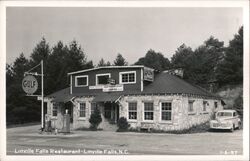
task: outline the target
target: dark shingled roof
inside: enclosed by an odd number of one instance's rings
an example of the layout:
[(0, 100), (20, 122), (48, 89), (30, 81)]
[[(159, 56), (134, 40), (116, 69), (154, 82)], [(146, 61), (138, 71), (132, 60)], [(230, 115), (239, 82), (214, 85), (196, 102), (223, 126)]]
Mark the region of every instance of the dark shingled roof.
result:
[(138, 91), (129, 91), (115, 92), (103, 93), (100, 89), (99, 91), (95, 90), (91, 90), (87, 89), (86, 91), (82, 91), (82, 93), (80, 93), (70, 94), (70, 92), (69, 87), (56, 92), (47, 96), (48, 97), (55, 97), (55, 102), (56, 100), (60, 101), (64, 100), (66, 101), (70, 100), (70, 98), (77, 96), (99, 96), (107, 95), (104, 97), (113, 97), (117, 98), (117, 96), (128, 95), (136, 95), (141, 94), (139, 95), (156, 94), (184, 94), (200, 96), (214, 98), (220, 98), (220, 97), (213, 94), (198, 86), (194, 85), (191, 84), (176, 76), (168, 74), (168, 73), (161, 72), (155, 76), (154, 82), (153, 82), (146, 86), (144, 86), (144, 90), (142, 92)]

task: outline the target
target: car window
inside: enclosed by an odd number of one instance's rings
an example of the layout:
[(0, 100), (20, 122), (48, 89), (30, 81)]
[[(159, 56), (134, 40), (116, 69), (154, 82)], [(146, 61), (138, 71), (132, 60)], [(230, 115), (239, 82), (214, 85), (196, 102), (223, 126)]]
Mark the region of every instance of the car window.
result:
[(236, 112), (235, 113), (234, 111), (233, 116), (236, 116)]
[(232, 113), (230, 112), (218, 112), (217, 115), (219, 117), (228, 117), (232, 116)]

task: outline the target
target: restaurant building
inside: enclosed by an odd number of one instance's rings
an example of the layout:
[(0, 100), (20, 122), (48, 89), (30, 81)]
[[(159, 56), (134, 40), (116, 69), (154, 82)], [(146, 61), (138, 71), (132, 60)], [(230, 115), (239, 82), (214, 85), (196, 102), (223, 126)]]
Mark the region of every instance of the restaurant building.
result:
[(101, 111), (102, 121), (99, 127), (105, 130), (116, 126), (118, 119), (122, 117), (126, 117), (131, 128), (138, 129), (147, 128), (166, 131), (187, 129), (195, 125), (198, 125), (209, 120), (214, 112), (223, 108), (223, 102), (220, 98), (209, 92), (199, 87), (185, 81), (180, 77), (183, 73), (179, 70), (164, 71), (160, 72), (144, 66), (139, 65), (135, 66), (108, 66), (89, 69), (68, 73), (70, 81), (70, 86), (45, 97), (45, 102), (47, 102), (47, 115), (52, 119), (52, 127), (60, 130), (63, 125), (63, 116), (67, 109), (71, 119), (72, 129), (87, 128), (90, 126), (89, 119), (92, 112), (97, 108)]

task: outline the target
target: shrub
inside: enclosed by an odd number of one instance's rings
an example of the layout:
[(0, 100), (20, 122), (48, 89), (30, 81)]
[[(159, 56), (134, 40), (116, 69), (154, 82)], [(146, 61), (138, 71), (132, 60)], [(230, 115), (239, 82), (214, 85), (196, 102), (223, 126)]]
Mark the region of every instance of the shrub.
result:
[(130, 125), (128, 123), (126, 118), (125, 117), (121, 117), (121, 119), (120, 117), (117, 123), (118, 129), (117, 131), (120, 132), (124, 131), (128, 131), (128, 129)]
[(95, 109), (93, 114), (91, 114), (89, 121), (91, 125), (90, 126), (91, 129), (96, 130), (97, 130), (97, 129), (99, 125), (102, 121), (101, 115), (99, 110), (97, 109)]

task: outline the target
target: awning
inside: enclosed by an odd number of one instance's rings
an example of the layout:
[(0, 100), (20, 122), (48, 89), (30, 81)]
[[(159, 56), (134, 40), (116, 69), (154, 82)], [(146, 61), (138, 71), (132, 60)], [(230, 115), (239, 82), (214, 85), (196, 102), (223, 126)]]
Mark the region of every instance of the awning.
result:
[(53, 97), (55, 98), (51, 101), (54, 102), (61, 102), (65, 103), (71, 101), (71, 100), (73, 97), (69, 95), (61, 95), (63, 96), (59, 96)]
[(109, 93), (105, 94), (96, 95), (94, 99), (93, 98), (93, 102), (117, 102), (119, 100), (121, 96), (116, 94), (107, 94)]

